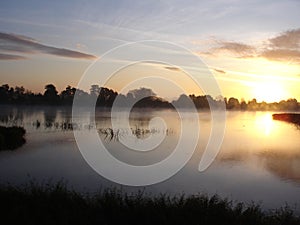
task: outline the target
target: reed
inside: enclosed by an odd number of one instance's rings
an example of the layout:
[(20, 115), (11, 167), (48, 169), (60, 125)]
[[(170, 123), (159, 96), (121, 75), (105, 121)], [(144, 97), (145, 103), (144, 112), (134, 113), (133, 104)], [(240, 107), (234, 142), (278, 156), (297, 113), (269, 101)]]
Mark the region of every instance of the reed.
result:
[(222, 198), (217, 195), (211, 196), (200, 194), (188, 196), (183, 195), (175, 196), (164, 194), (154, 196), (146, 194), (142, 191), (135, 193), (129, 194), (114, 188), (102, 190), (94, 194), (83, 194), (68, 189), (64, 183), (60, 182), (59, 183), (42, 185), (33, 183), (20, 187), (5, 185), (0, 186), (1, 218), (1, 224), (32, 224), (30, 225), (39, 224), (99, 224), (120, 224), (124, 225), (131, 224), (170, 224), (174, 225), (185, 224), (208, 224), (212, 225), (217, 224), (231, 225), (240, 224), (272, 225), (291, 224), (300, 224), (299, 217), (295, 215), (293, 210), (288, 206), (270, 211), (263, 211), (259, 204), (252, 203), (250, 204), (238, 203)]

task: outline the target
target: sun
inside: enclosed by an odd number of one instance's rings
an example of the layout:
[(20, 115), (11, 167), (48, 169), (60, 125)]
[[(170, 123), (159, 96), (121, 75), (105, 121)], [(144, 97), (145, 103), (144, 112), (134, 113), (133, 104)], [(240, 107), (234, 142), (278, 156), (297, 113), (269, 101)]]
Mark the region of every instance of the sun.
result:
[(253, 89), (253, 95), (257, 100), (258, 101), (264, 101), (269, 103), (274, 102), (278, 102), (287, 98), (288, 94), (282, 83), (271, 81), (269, 82), (265, 82), (256, 84)]

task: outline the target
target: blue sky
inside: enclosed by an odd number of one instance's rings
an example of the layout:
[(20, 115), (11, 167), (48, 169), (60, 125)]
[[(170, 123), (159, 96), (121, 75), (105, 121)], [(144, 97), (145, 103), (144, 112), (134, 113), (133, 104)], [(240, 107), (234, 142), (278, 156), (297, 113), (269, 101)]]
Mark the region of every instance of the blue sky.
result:
[[(160, 40), (173, 42), (181, 45), (198, 54), (209, 67), (213, 69), (219, 79), (225, 95), (236, 95), (240, 97), (251, 98), (252, 91), (250, 83), (248, 92), (243, 93), (239, 91), (245, 83), (258, 82), (263, 86), (270, 77), (274, 76), (275, 83), (281, 82), (286, 90), (291, 90), (282, 97), (299, 97), (294, 83), (298, 82), (300, 55), (300, 23), (300, 1), (248, 1), (235, 0), (199, 1), (195, 0), (181, 1), (122, 1), (118, 0), (110, 1), (15, 1), (1, 1), (0, 14), (0, 30), (2, 34), (0, 54), (2, 54), (0, 77), (0, 82), (15, 85), (23, 85), (27, 88), (37, 91), (42, 91), (44, 84), (50, 82), (54, 83), (62, 90), (68, 83), (75, 86), (83, 72), (91, 62), (93, 57), (87, 57), (78, 53), (98, 57), (115, 46), (128, 42), (146, 40)], [(21, 37), (39, 44), (25, 43), (14, 43), (13, 49), (7, 50), (7, 43), (14, 37)], [(288, 46), (283, 43), (292, 41), (293, 43)], [(22, 45), (23, 51), (17, 49)], [(232, 84), (232, 91), (228, 88)], [(282, 82), (286, 76), (287, 81)], [(256, 78), (260, 75), (263, 79)], [(27, 52), (23, 52), (26, 46)], [(289, 84), (290, 78), (293, 82)]]

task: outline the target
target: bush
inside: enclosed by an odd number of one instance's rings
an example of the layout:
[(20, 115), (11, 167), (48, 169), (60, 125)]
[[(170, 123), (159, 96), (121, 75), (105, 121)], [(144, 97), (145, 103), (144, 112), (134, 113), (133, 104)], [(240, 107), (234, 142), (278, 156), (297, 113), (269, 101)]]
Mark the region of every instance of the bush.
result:
[(0, 126), (0, 150), (12, 150), (17, 148), (23, 145), (26, 141), (24, 137), (24, 136), (26, 132), (24, 128), (20, 127), (15, 127), (17, 126), (11, 127), (6, 127)]

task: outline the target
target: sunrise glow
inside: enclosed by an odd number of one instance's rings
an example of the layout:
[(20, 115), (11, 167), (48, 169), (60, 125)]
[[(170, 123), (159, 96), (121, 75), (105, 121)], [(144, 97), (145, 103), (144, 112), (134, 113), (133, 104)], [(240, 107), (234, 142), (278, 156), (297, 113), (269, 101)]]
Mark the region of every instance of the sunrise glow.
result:
[(278, 82), (271, 81), (269, 82), (257, 83), (253, 89), (253, 97), (257, 99), (259, 101), (265, 101), (269, 103), (273, 102), (277, 102), (281, 100), (286, 99), (288, 95), (288, 91), (285, 89), (284, 85)]

